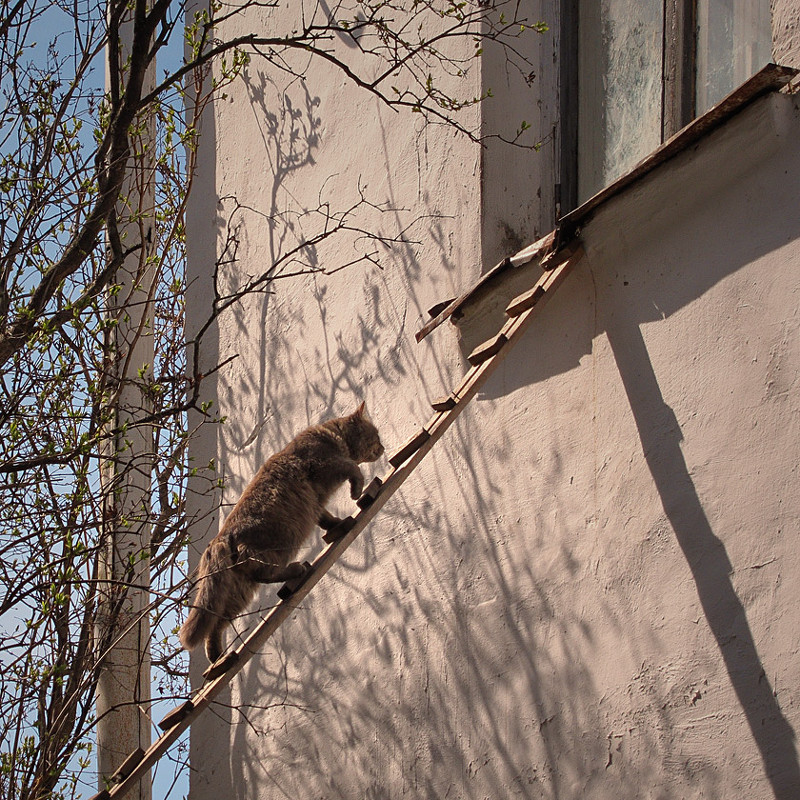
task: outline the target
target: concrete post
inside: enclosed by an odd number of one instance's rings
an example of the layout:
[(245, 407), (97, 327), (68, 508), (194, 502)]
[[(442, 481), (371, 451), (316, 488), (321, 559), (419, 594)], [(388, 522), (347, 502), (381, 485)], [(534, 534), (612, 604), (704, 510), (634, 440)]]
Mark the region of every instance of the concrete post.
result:
[[(152, 257), (154, 238), (154, 180), (155, 119), (141, 120), (131, 141), (130, 167), (117, 208), (120, 236), (125, 249), (140, 245), (118, 269), (110, 299), (110, 313), (117, 323), (109, 331), (109, 366), (115, 407), (111, 425), (119, 432), (109, 444), (109, 457), (103, 477), (106, 526), (101, 564), (104, 605), (99, 616), (99, 630), (113, 644), (105, 656), (98, 684), (97, 710), (99, 719), (97, 729), (99, 786), (102, 790), (123, 761), (138, 748), (147, 749), (151, 739), (149, 712), (150, 694), (149, 616), (150, 485), (154, 459), (152, 427), (135, 424), (151, 409), (144, 386), (151, 376), (154, 357), (152, 291), (155, 273)], [(119, 29), (123, 70), (133, 42), (133, 21), (126, 17)], [(151, 800), (150, 777), (143, 779), (130, 797), (140, 800)], [(145, 80), (143, 94), (155, 87), (155, 70), (152, 66)]]

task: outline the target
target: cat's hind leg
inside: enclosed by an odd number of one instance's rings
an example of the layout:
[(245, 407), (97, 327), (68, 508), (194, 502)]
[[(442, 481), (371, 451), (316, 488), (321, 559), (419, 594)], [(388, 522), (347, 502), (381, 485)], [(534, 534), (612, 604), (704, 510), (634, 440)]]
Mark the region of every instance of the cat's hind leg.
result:
[(222, 654), (224, 648), (223, 639), (224, 630), (229, 621), (222, 619), (218, 619), (208, 634), (205, 644), (205, 650), (209, 663), (212, 664), (217, 661)]
[(253, 547), (239, 545), (237, 552), (236, 572), (251, 583), (262, 583), (267, 584), (281, 582), (302, 577), (307, 570), (300, 562), (294, 561), (288, 563), (281, 563), (281, 558), (276, 552), (271, 550), (261, 551)]
[(248, 574), (253, 581), (260, 583), (268, 584), (295, 580), (302, 577), (306, 574), (307, 570), (306, 566), (300, 562), (295, 561), (283, 566), (271, 564), (249, 564)]
[(342, 519), (332, 514), (323, 508), (318, 521), (318, 526), (327, 531), (332, 529), (342, 522)]

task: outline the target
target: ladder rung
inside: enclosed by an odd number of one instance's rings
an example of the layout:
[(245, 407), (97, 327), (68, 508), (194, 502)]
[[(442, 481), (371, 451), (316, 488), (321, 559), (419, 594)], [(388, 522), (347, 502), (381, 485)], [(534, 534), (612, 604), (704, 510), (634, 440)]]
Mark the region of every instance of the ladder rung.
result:
[(157, 726), (162, 730), (167, 730), (183, 720), (195, 708), (191, 700), (190, 699), (166, 714)]
[(389, 458), (389, 462), (393, 467), (397, 467), (405, 461), (425, 443), (430, 437), (429, 431), (422, 427), (397, 451)]
[(497, 354), (508, 340), (505, 334), (501, 332), (491, 339), (475, 348), (468, 357), (468, 361), (472, 366), (476, 366), (482, 363)]
[(545, 289), (540, 285), (536, 285), (533, 289), (529, 290), (513, 299), (507, 307), (505, 313), (510, 317), (514, 317), (531, 308), (545, 295)]
[(305, 572), (300, 576), (287, 581), (284, 584), (277, 592), (278, 597), (282, 600), (286, 600), (291, 597), (304, 581), (311, 570), (311, 566), (310, 562), (306, 561), (302, 563), (305, 568)]
[(382, 485), (382, 481), (379, 477), (375, 477), (363, 492), (356, 502), (359, 507), (363, 509), (367, 508), (374, 502), (377, 497)]
[(210, 681), (215, 679), (226, 672), (235, 664), (240, 660), (240, 653), (234, 650), (228, 653), (213, 663), (204, 671), (203, 675), (206, 680)]
[(543, 271), (550, 272), (554, 270), (566, 261), (571, 259), (582, 247), (581, 243), (577, 240), (573, 240), (571, 243), (560, 249), (554, 250), (545, 255), (540, 262), (539, 266)]
[(434, 410), (440, 412), (448, 411), (454, 408), (457, 403), (457, 399), (452, 393), (435, 399), (432, 401), (431, 405)]
[(145, 750), (140, 747), (131, 753), (120, 766), (111, 779), (112, 782), (117, 783), (122, 782), (134, 769), (142, 760), (145, 754)]
[(354, 516), (348, 516), (340, 521), (336, 526), (328, 530), (323, 534), (322, 539), (329, 544), (338, 540), (348, 533), (354, 526), (356, 522)]

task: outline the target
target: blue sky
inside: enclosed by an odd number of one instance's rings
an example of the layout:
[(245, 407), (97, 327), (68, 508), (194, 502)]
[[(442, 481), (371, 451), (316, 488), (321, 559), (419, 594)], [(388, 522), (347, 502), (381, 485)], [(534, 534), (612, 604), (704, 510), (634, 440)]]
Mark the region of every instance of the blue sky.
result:
[[(37, 46), (27, 54), (27, 58), (40, 67), (45, 67), (48, 48), (53, 41), (59, 53), (66, 55), (72, 53), (75, 47), (75, 38), (71, 18), (54, 4), (41, 3), (42, 12), (33, 26), (31, 40), (37, 41)], [(175, 781), (173, 758), (177, 755), (178, 742), (154, 772), (153, 800), (179, 799), (188, 793), (188, 769), (183, 769)], [(165, 68), (174, 69), (182, 60), (183, 42), (178, 29), (171, 47), (163, 55), (156, 69), (159, 79), (163, 76)], [(104, 65), (102, 56), (95, 59), (90, 76), (90, 88), (101, 92), (105, 79)], [(170, 700), (153, 703), (152, 718), (157, 721), (180, 701)], [(93, 784), (94, 772), (90, 770), (85, 774), (88, 781), (81, 784), (79, 790), (85, 798), (97, 792), (97, 787)], [(104, 5), (78, 0), (77, 5), (81, 13), (92, 14), (96, 19), (98, 11)], [(86, 124), (81, 132), (87, 147), (92, 147), (92, 126)], [(154, 740), (160, 732), (154, 728), (152, 734)], [(179, 741), (186, 742), (186, 735)], [(157, 696), (154, 686), (153, 695)]]

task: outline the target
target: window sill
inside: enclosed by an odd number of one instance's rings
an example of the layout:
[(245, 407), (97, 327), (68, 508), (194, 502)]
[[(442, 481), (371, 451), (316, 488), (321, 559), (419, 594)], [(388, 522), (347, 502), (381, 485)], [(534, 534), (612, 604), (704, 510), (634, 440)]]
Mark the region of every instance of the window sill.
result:
[(464, 314), (466, 309), (494, 291), (499, 284), (515, 278), (518, 268), (542, 262), (571, 243), (578, 235), (580, 229), (611, 199), (623, 193), (659, 167), (695, 145), (759, 98), (784, 87), (799, 73), (797, 69), (769, 64), (715, 106), (681, 130), (625, 174), (562, 218), (556, 229), (547, 236), (501, 262), (482, 276), (471, 288), (457, 298), (438, 304), (429, 312), (433, 318), (416, 333), (416, 340), (420, 341), (449, 318), (454, 323)]

